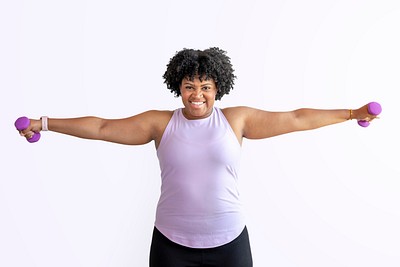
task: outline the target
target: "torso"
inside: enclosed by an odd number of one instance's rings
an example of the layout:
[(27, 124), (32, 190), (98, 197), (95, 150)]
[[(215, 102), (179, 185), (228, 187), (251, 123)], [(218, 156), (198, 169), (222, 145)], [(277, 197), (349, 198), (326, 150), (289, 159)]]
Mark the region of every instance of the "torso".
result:
[(158, 139), (157, 156), (159, 160), (162, 180), (161, 193), (157, 208), (155, 225), (160, 232), (176, 243), (190, 247), (201, 248), (216, 247), (230, 242), (239, 235), (243, 228), (245, 223), (237, 185), (241, 150), (237, 135), (233, 130), (232, 125), (237, 129), (240, 121), (236, 118), (229, 123), (225, 114), (233, 118), (234, 110), (225, 110), (225, 112), (218, 108), (214, 108), (212, 114), (208, 117), (196, 120), (190, 120), (185, 117), (182, 109), (175, 110), (171, 117), (168, 112), (163, 113), (162, 117), (168, 118), (166, 127), (164, 122), (159, 124), (161, 130), (157, 135), (162, 134), (162, 139)]

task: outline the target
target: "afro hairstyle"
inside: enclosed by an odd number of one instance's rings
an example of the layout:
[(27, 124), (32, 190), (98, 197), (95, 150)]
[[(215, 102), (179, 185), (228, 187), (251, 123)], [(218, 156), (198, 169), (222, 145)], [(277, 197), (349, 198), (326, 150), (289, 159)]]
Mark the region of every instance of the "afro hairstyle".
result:
[(217, 88), (216, 100), (220, 100), (224, 94), (228, 94), (233, 87), (236, 76), (232, 73), (234, 72), (230, 59), (226, 54), (226, 52), (216, 47), (214, 47), (204, 50), (184, 49), (176, 53), (174, 57), (172, 57), (167, 65), (167, 69), (163, 76), (164, 82), (170, 90), (177, 98), (181, 95), (180, 90), (180, 86), (183, 79), (187, 78), (192, 81), (197, 77), (199, 77), (200, 81), (213, 79)]

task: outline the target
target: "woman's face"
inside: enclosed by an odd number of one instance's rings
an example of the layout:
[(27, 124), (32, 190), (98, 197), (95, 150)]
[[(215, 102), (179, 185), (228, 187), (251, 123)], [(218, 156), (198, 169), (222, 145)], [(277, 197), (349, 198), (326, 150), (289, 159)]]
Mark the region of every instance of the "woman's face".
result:
[(186, 78), (183, 79), (180, 86), (181, 97), (184, 105), (184, 116), (188, 119), (200, 119), (208, 117), (212, 112), (215, 101), (217, 90), (216, 85), (213, 79), (206, 80), (200, 81), (198, 77), (197, 77), (192, 81)]

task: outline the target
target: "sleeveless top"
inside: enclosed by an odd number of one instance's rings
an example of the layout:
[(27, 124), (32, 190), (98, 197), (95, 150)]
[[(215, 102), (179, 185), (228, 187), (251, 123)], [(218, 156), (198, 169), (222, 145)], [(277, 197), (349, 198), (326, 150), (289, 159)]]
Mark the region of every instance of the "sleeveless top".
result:
[(214, 107), (211, 115), (207, 118), (195, 120), (189, 120), (184, 117), (182, 109), (176, 109), (164, 132), (157, 151), (161, 172), (161, 193), (156, 212), (155, 227), (170, 240), (181, 245), (194, 248), (208, 248), (220, 246), (230, 242), (240, 235), (245, 226), (241, 203), (238, 190), (238, 170), (241, 151), (241, 147), (230, 125), (220, 109)]

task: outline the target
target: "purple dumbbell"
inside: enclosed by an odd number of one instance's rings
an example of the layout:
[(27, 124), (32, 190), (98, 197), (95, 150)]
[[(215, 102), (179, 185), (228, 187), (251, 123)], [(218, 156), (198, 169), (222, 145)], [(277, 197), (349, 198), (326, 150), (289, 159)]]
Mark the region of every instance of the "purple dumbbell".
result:
[[(370, 102), (368, 105), (368, 113), (372, 115), (376, 116), (380, 114), (382, 110), (382, 108), (380, 104), (376, 102)], [(358, 120), (358, 124), (363, 127), (368, 127), (370, 124), (370, 122), (366, 120)]]
[[(24, 130), (29, 127), (30, 123), (30, 122), (29, 118), (25, 117), (21, 117), (17, 119), (14, 124), (17, 130), (20, 131)], [(37, 142), (40, 138), (41, 136), (39, 132), (35, 132), (33, 136), (31, 138), (27, 138), (27, 141), (31, 143)]]

